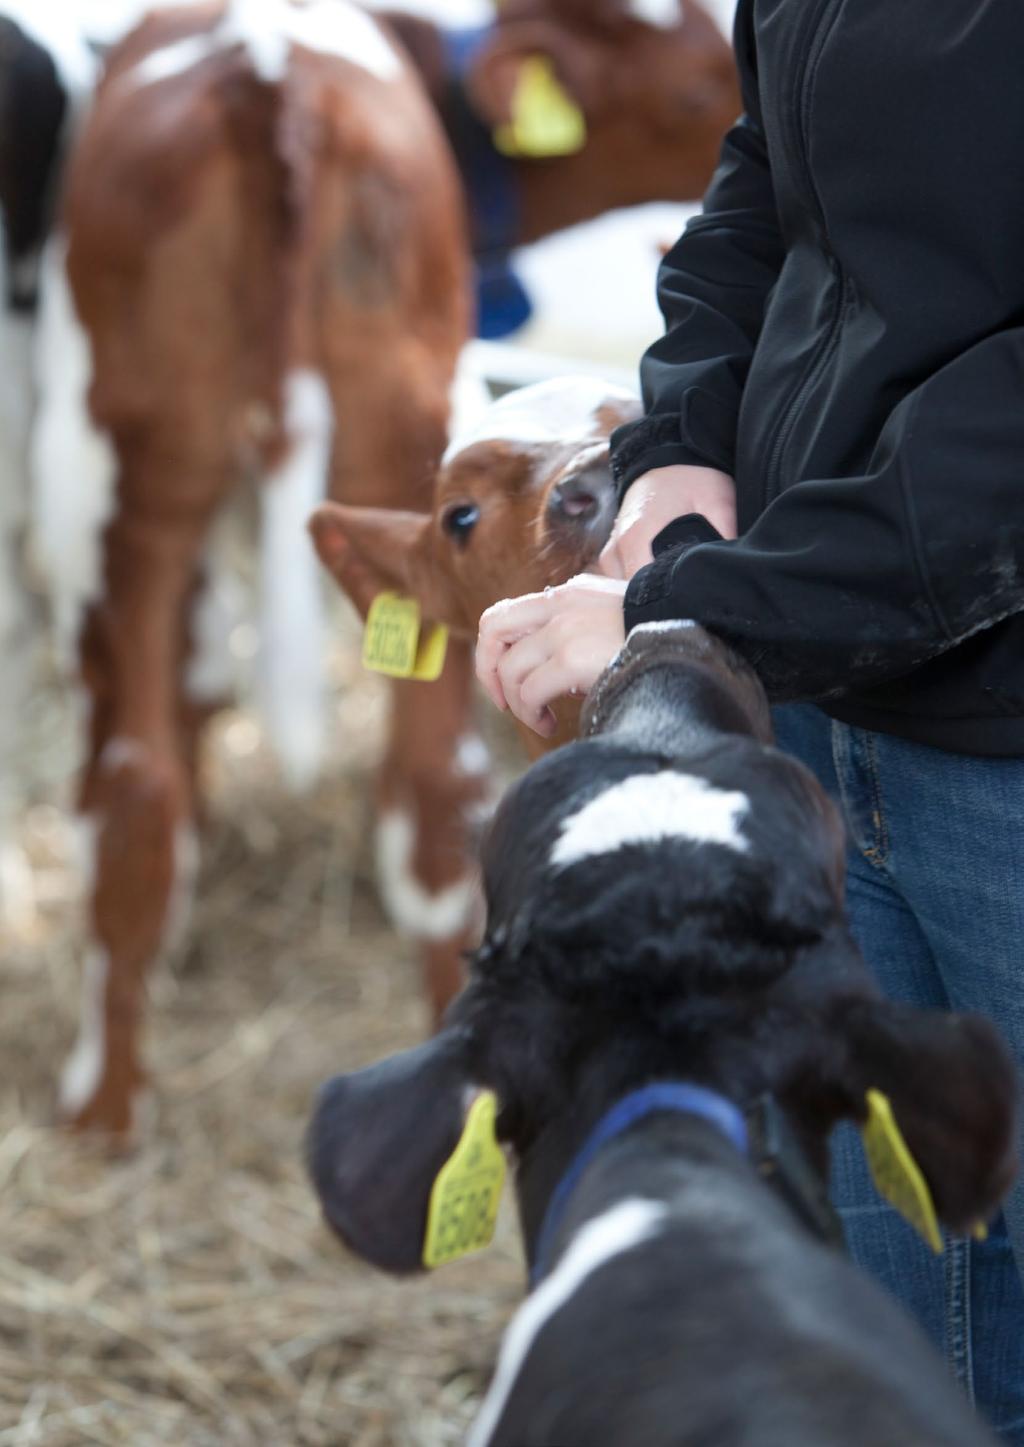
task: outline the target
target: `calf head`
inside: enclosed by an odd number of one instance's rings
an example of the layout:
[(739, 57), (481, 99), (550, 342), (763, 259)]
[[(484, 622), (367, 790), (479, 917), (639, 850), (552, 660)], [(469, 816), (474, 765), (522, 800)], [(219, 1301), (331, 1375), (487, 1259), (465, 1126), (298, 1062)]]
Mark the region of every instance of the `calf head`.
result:
[(638, 415), (640, 404), (632, 395), (586, 378), (565, 378), (522, 389), (490, 405), (476, 425), (448, 447), (437, 482), (431, 515), (326, 503), (315, 514), (310, 527), (321, 559), (362, 614), (380, 591), (396, 590), (418, 599), (424, 618), (447, 624), (455, 633), (474, 638), (482, 611), (499, 600), (562, 582), (591, 565), (607, 540), (616, 512), (615, 490), (609, 470), (609, 435), (616, 426)]
[[(843, 832), (833, 807), (806, 770), (765, 743), (767, 711), (750, 671), (699, 628), (636, 631), (587, 704), (588, 737), (541, 760), (508, 792), (497, 813), (483, 855), (489, 922), (467, 986), (434, 1041), (327, 1086), (312, 1128), (310, 1161), (329, 1223), (354, 1250), (388, 1271), (418, 1268), (430, 1189), (462, 1130), (467, 1108), (482, 1087), (497, 1093), (498, 1131), (517, 1161), (517, 1184), (529, 1247), (555, 1182), (593, 1124), (616, 1099), (650, 1082), (683, 1078), (711, 1087), (743, 1107), (771, 1091), (822, 1171), (827, 1133), (839, 1119), (864, 1120), (866, 1092), (874, 1086), (888, 1095), (905, 1138), (929, 1182), (939, 1218), (958, 1231), (991, 1214), (1013, 1178), (1016, 1079), (997, 1032), (983, 1018), (918, 1011), (880, 999), (845, 925), (842, 906)], [(690, 712), (673, 730), (661, 693)]]
[(502, 0), (493, 32), (476, 59), (467, 81), (474, 107), (495, 128), (509, 123), (524, 65), (539, 55), (548, 61), (564, 90), (581, 110), (586, 121), (589, 152), (631, 165), (635, 199), (691, 200), (702, 194), (717, 161), (721, 137), (741, 110), (732, 51), (714, 21), (696, 0)]

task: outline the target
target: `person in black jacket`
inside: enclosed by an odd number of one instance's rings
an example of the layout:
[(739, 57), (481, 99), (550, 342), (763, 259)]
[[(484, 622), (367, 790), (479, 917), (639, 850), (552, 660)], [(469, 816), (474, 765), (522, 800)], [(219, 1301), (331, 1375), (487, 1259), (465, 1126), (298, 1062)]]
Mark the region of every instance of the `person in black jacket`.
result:
[[(1024, 17), (1008, 0), (904, 0), (740, 0), (734, 36), (746, 111), (728, 136), (702, 211), (662, 263), (658, 291), (667, 329), (641, 362), (645, 417), (615, 434), (612, 465), (624, 500), (599, 573), (491, 609), (481, 622), (477, 672), (492, 698), (545, 735), (553, 729), (552, 701), (589, 687), (634, 625), (690, 617), (719, 634), (754, 665), (776, 704), (778, 740), (807, 761), (844, 804), (851, 835), (849, 901), (855, 932), (887, 990), (911, 1002), (988, 1010), (1024, 1060), (1024, 104), (1019, 68)], [(945, 1264), (932, 1260), (875, 1201), (856, 1149), (839, 1150), (835, 1188), (853, 1253), (901, 1295), (945, 1346), (952, 1365), (1008, 1441), (1024, 1443), (1024, 1195), (1018, 1187), (986, 1243), (949, 1242)]]

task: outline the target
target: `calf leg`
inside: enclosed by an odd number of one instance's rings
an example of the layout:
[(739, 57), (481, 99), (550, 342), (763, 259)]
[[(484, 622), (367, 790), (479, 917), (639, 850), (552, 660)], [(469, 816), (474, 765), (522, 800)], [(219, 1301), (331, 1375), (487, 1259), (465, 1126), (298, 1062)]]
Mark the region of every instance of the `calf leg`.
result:
[(462, 955), (475, 941), (480, 916), (476, 873), (470, 862), (472, 827), (488, 804), (487, 753), (473, 726), (471, 654), (467, 643), (453, 641), (443, 675), (436, 683), (395, 683), (391, 735), (378, 786), (381, 806), (377, 840), (378, 872), (385, 905), (396, 926), (421, 942), (425, 988), (435, 1023), (463, 983)]
[[(452, 639), (442, 678), (432, 683), (395, 682), (389, 740), (379, 781), (378, 874), (386, 908), (397, 927), (421, 942), (426, 993), (436, 1020), (462, 984), (462, 953), (473, 940), (479, 912), (476, 879), (470, 864), (469, 831), (488, 798), (487, 755), (473, 725), (473, 675), (469, 645)], [(445, 438), (454, 357), (432, 356), (411, 341), (387, 351), (387, 370), (375, 371), (369, 363), (360, 378), (344, 375), (344, 385), (334, 384), (334, 405), (337, 422), (330, 493), (337, 501), (420, 510), (427, 508)]]
[(112, 525), (106, 542), (106, 594), (87, 622), (83, 637), (83, 669), (92, 704), (92, 740), (79, 798), (91, 877), (81, 1025), (78, 1039), (61, 1079), (60, 1109), (76, 1126), (98, 1128), (121, 1136), (131, 1129), (134, 1100), (143, 1081), (137, 1042), (148, 967), (176, 932), (191, 890), (195, 866), (190, 740), (186, 736), (179, 684), (185, 647), (185, 610), (190, 598), (198, 540), (165, 521), (138, 527), (122, 514)]

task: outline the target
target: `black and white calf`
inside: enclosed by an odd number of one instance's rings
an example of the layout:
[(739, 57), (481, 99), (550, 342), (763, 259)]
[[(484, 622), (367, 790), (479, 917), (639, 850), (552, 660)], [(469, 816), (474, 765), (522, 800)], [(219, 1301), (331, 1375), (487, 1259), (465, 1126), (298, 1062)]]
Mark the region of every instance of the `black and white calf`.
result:
[[(994, 1212), (1014, 1173), (1015, 1072), (994, 1029), (982, 1018), (923, 1012), (881, 1000), (848, 933), (843, 911), (843, 832), (834, 808), (803, 767), (772, 749), (765, 699), (752, 673), (698, 627), (666, 624), (636, 631), (587, 702), (582, 740), (542, 759), (505, 797), (483, 853), (489, 924), (468, 985), (434, 1041), (325, 1087), (311, 1130), (310, 1163), (328, 1221), (352, 1249), (386, 1271), (418, 1268), (432, 1183), (460, 1136), (467, 1107), (482, 1086), (498, 1095), (498, 1134), (511, 1156), (533, 1290), (509, 1327), (489, 1392), (470, 1437), (471, 1447), (935, 1447), (991, 1442), (945, 1375), (942, 1363), (900, 1310), (828, 1243), (822, 1196), (829, 1129), (840, 1119), (864, 1120), (866, 1091), (884, 1091), (930, 1188), (940, 1220), (960, 1232)], [(791, 1143), (772, 1153), (750, 1131), (771, 1117)], [(775, 1181), (758, 1168), (771, 1158)]]

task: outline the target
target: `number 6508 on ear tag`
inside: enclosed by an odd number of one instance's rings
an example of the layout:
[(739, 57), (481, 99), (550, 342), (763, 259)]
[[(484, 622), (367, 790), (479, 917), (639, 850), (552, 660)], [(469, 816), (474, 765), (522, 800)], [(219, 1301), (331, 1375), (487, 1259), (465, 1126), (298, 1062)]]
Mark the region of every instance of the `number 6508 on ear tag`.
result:
[(442, 624), (431, 625), (421, 633), (420, 607), (416, 600), (393, 593), (383, 593), (373, 600), (367, 615), (363, 644), (362, 661), (366, 668), (389, 676), (424, 681), (434, 681), (441, 675), (446, 655), (448, 629)]

